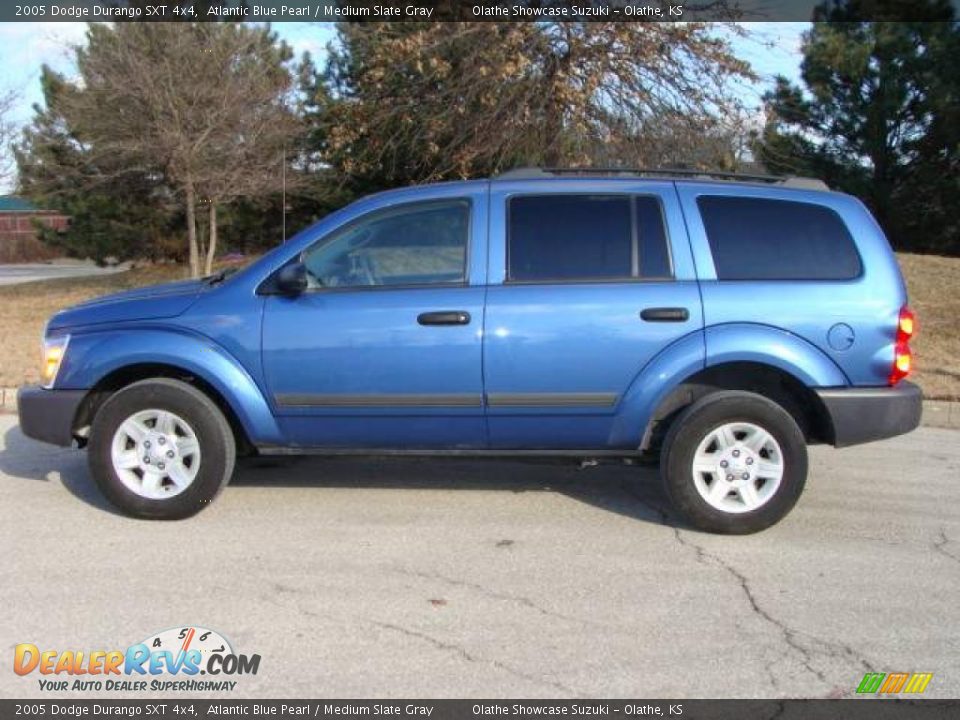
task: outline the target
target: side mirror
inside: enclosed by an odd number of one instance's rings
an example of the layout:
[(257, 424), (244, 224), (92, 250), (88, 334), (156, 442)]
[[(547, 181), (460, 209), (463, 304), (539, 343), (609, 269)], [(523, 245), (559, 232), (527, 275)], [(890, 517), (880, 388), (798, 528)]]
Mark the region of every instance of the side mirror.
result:
[(302, 262), (297, 261), (282, 267), (276, 277), (274, 286), (279, 294), (290, 296), (295, 296), (304, 292), (308, 287), (308, 283), (306, 269)]

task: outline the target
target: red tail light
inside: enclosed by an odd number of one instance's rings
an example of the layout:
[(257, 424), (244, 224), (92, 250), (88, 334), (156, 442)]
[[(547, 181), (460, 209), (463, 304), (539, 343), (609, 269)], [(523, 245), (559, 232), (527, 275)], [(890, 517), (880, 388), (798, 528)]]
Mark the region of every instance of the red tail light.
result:
[(898, 322), (897, 342), (908, 342), (915, 333), (916, 327), (916, 319), (915, 314), (906, 306), (900, 310)]
[(906, 306), (900, 310), (895, 344), (893, 365), (888, 381), (889, 385), (893, 386), (909, 375), (912, 369), (913, 361), (909, 342), (915, 333), (917, 324), (915, 314)]

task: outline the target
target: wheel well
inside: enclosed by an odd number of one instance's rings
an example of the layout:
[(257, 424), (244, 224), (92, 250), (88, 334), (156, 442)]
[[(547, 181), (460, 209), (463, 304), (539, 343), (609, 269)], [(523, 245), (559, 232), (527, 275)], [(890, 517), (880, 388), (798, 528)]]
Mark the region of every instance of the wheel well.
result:
[(793, 416), (809, 444), (832, 443), (834, 434), (830, 416), (818, 395), (794, 376), (778, 368), (760, 363), (737, 362), (721, 364), (707, 368), (687, 378), (670, 392), (661, 402), (649, 423), (643, 438), (642, 449), (658, 448), (670, 424), (683, 409), (702, 397), (720, 390), (738, 390), (759, 394), (778, 404)]
[(205, 394), (218, 406), (232, 429), (239, 454), (251, 454), (255, 448), (249, 440), (243, 427), (232, 407), (215, 387), (202, 378), (182, 368), (166, 364), (150, 363), (123, 367), (105, 376), (89, 391), (77, 411), (73, 424), (73, 432), (83, 446), (86, 441), (85, 429), (91, 424), (97, 412), (112, 394), (138, 381), (161, 377), (175, 379), (193, 386)]

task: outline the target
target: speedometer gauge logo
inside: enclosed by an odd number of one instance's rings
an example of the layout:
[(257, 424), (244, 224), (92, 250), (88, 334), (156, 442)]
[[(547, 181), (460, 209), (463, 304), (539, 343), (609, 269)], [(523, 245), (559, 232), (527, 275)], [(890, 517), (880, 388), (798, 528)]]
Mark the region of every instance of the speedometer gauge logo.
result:
[[(200, 626), (190, 626), (169, 629), (153, 634), (142, 641), (152, 652), (163, 651), (171, 652), (175, 657), (180, 653), (185, 654), (190, 651), (199, 651), (201, 660), (196, 664), (202, 668), (207, 667), (210, 658), (213, 654), (228, 655), (235, 654), (229, 641), (216, 631)], [(206, 674), (202, 669), (200, 674)]]

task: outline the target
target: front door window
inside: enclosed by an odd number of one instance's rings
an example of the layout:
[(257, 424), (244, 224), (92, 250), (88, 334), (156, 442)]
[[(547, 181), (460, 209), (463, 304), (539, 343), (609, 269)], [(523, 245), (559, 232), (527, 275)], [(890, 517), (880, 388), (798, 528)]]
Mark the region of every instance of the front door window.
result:
[(330, 236), (306, 251), (303, 256), (310, 288), (441, 285), (463, 283), (466, 278), (466, 263), (470, 218), (470, 205), (464, 199), (413, 204), (381, 211), (365, 217)]

